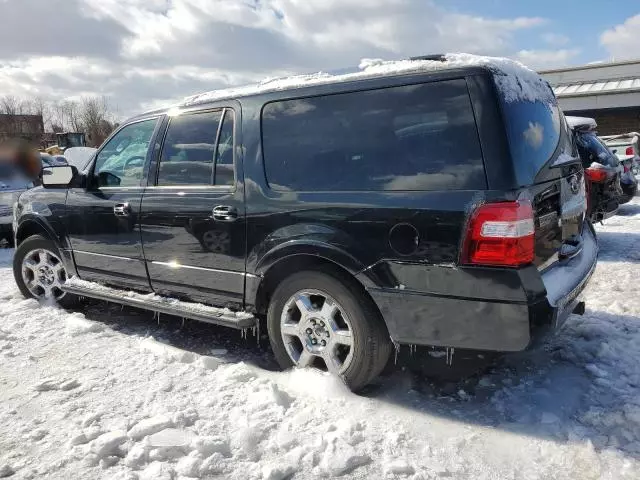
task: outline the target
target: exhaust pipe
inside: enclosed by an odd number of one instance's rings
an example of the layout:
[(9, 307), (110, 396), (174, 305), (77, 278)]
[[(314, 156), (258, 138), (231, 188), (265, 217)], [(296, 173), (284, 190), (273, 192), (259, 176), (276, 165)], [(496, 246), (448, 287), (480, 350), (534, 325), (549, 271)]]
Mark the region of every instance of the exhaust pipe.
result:
[(580, 315), (584, 315), (586, 309), (586, 305), (584, 301), (579, 301), (575, 306), (572, 312), (573, 314)]

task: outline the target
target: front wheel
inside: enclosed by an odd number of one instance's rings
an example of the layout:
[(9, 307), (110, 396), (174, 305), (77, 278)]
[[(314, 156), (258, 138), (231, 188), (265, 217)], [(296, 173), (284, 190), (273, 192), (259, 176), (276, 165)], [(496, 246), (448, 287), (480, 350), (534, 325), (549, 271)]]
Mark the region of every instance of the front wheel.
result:
[(66, 293), (61, 288), (68, 278), (68, 274), (62, 261), (59, 251), (52, 241), (42, 236), (32, 236), (19, 245), (14, 255), (13, 264), (14, 277), (17, 285), (22, 294), (28, 298), (34, 298), (40, 301), (53, 302), (65, 307), (72, 305), (77, 297)]
[(385, 326), (375, 306), (353, 281), (332, 272), (316, 271), (305, 271), (290, 276), (279, 285), (271, 299), (267, 318), (270, 341), (277, 360), (282, 368), (296, 367), (310, 367), (328, 371), (342, 378), (352, 391), (359, 390), (374, 379), (384, 368), (391, 352), (391, 343)]

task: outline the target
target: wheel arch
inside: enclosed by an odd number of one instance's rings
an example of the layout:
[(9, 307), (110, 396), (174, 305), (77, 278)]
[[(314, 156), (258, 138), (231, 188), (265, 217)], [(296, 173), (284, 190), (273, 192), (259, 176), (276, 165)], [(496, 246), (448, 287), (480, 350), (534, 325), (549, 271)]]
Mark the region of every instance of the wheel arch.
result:
[(60, 238), (56, 234), (54, 229), (40, 218), (33, 216), (21, 218), (20, 223), (14, 233), (15, 237), (15, 246), (16, 248), (27, 239), (35, 235), (39, 235), (52, 241), (59, 251), (67, 271), (77, 275), (77, 273), (70, 249), (66, 247), (61, 243)]
[(386, 325), (383, 316), (367, 289), (367, 277), (358, 274), (361, 270), (355, 270), (331, 258), (317, 253), (313, 254), (301, 252), (281, 257), (268, 265), (270, 266), (264, 269), (258, 279), (257, 287), (252, 289), (255, 293), (247, 293), (253, 297), (247, 302), (254, 305), (257, 313), (262, 315), (266, 314), (271, 297), (277, 287), (284, 279), (293, 274), (305, 270), (312, 270), (321, 271), (331, 274), (341, 280), (352, 284), (368, 299), (379, 314), (382, 321)]
[(60, 246), (52, 229), (47, 227), (44, 223), (34, 218), (29, 218), (21, 221), (15, 233), (16, 243), (16, 247), (25, 240), (30, 237), (36, 235), (40, 235), (53, 241), (59, 248)]

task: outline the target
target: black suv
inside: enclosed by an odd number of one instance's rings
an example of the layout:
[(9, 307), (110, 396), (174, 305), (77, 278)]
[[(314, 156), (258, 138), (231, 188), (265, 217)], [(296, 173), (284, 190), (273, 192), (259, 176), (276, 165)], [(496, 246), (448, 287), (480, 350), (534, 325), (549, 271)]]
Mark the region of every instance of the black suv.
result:
[(531, 71), (507, 62), (443, 60), (412, 60), (337, 77), (318, 75), (191, 97), (178, 106), (143, 114), (124, 123), (103, 145), (82, 173), (71, 166), (45, 168), (42, 187), (23, 194), (15, 208), (16, 251), (13, 264), (16, 282), (25, 296), (54, 299), (64, 306), (83, 295), (241, 329), (254, 328), (265, 317), (273, 351), (282, 367), (313, 366), (339, 374), (353, 390), (361, 388), (382, 372), (394, 344), (424, 345), (505, 352), (524, 350), (543, 327), (557, 327), (572, 312), (581, 313), (585, 306), (578, 298), (596, 265), (597, 245), (592, 227), (586, 222), (583, 170), (565, 121), (547, 84)]

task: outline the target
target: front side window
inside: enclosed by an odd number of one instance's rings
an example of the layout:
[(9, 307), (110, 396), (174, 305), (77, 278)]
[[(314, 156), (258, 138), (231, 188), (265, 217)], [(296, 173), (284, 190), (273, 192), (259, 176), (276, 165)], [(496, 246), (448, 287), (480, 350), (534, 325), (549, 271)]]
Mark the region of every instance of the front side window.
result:
[(151, 119), (125, 126), (111, 138), (98, 154), (96, 160), (93, 177), (93, 184), (98, 187), (116, 187), (139, 186), (143, 173), (149, 144), (158, 119)]
[(263, 151), (267, 181), (272, 189), (306, 191), (418, 191), (477, 189), (486, 189), (484, 168), (475, 121), (465, 79), (460, 79), (276, 102), (265, 105), (262, 115)]
[(180, 115), (171, 119), (162, 149), (157, 182), (159, 186), (203, 185), (234, 185), (233, 160), (233, 111), (227, 109), (216, 111)]

